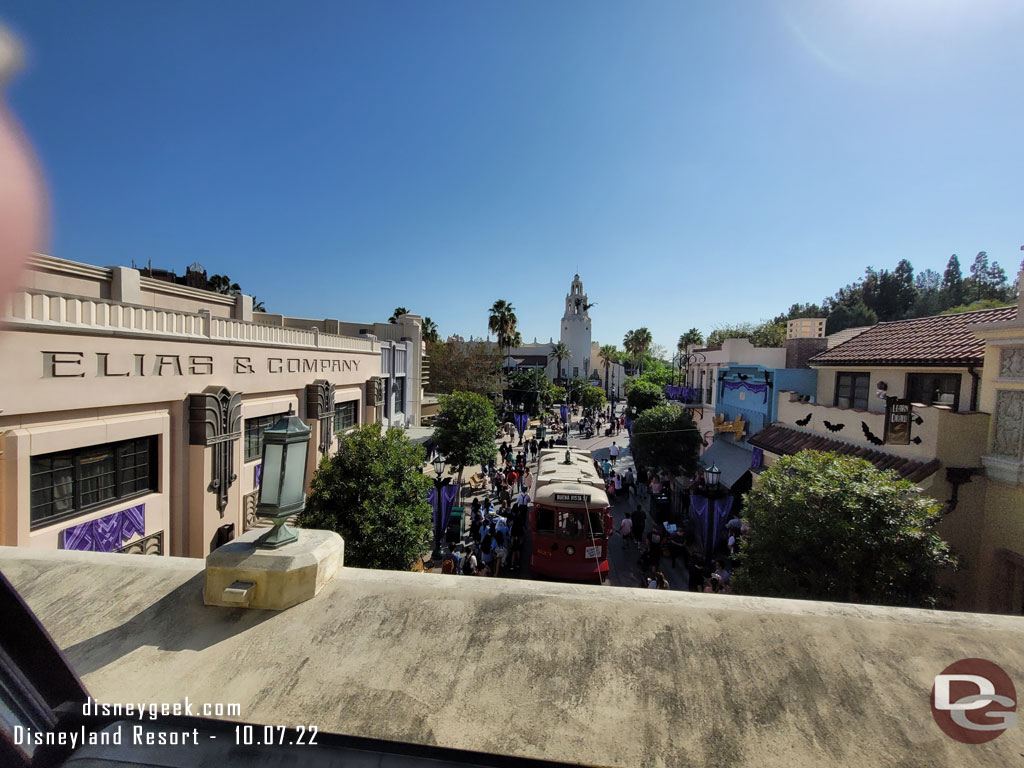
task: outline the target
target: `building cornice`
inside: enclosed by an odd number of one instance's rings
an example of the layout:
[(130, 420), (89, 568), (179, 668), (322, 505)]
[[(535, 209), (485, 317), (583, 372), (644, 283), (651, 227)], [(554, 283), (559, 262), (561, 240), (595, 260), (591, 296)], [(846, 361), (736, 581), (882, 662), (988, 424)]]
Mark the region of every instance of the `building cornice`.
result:
[(37, 270), (42, 270), (103, 281), (110, 281), (112, 277), (112, 272), (111, 268), (100, 267), (72, 261), (40, 253), (31, 253), (26, 262), (28, 267)]

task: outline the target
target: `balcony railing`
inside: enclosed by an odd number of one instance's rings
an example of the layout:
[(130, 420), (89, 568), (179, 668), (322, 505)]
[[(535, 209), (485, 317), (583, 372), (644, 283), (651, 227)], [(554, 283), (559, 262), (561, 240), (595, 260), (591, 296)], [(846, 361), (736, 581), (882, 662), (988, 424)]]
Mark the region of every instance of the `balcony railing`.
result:
[(211, 317), (207, 310), (196, 313), (130, 305), (108, 300), (73, 297), (41, 291), (21, 290), (9, 297), (3, 307), (2, 321), (15, 328), (45, 327), (83, 333), (115, 331), (120, 334), (192, 340), (210, 340), (272, 346), (373, 352), (377, 348), (373, 339), (325, 334), (316, 329), (302, 329), (252, 323), (225, 318)]

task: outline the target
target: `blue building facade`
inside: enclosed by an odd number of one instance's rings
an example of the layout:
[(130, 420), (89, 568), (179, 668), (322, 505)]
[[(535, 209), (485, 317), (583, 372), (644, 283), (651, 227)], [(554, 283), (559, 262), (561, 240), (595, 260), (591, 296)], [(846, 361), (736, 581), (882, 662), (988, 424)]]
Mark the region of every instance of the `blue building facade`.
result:
[[(756, 365), (731, 364), (719, 370), (715, 411), (716, 420), (723, 422), (716, 425), (714, 442), (700, 458), (705, 467), (716, 466), (722, 471), (720, 483), (730, 489), (750, 468), (758, 468), (757, 456), (748, 439), (777, 419), (779, 392), (786, 391), (815, 396), (817, 388), (817, 371), (809, 368), (793, 369), (771, 369)], [(740, 416), (744, 423), (742, 435), (729, 430)]]

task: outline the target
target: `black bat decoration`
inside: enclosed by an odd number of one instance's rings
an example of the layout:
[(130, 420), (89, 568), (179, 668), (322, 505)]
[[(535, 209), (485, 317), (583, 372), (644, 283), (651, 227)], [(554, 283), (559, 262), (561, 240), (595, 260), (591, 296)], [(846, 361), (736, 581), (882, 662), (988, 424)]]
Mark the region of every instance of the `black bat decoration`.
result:
[(919, 416), (915, 416), (914, 421), (915, 424), (919, 425), (923, 424), (923, 419), (918, 415)]
[(808, 413), (804, 419), (799, 419), (794, 422), (801, 427), (807, 426), (813, 415), (812, 413)]
[(910, 441), (918, 445), (920, 445), (922, 441), (920, 437), (915, 437)]
[(739, 379), (744, 381), (750, 378), (749, 377), (749, 376), (742, 374), (737, 374), (737, 375)]
[(827, 420), (823, 420), (824, 424), (829, 431), (834, 433), (843, 430), (846, 424), (833, 424)]
[(880, 439), (872, 433), (869, 427), (866, 423), (862, 421), (862, 429), (865, 436), (867, 440), (871, 443), (875, 445), (884, 445), (884, 440)]

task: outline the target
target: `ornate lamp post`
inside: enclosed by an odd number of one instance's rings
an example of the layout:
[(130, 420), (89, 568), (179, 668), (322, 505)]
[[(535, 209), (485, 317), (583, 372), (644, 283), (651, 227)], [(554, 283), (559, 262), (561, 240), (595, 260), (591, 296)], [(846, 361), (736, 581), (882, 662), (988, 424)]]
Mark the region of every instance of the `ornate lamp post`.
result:
[(448, 479), (442, 477), (445, 471), (446, 459), (439, 453), (434, 459), (432, 464), (436, 474), (434, 481), (435, 485), (435, 504), (434, 545), (432, 555), (432, 560), (438, 561), (442, 558), (441, 549), (441, 545), (443, 533), (442, 528), (442, 490)]
[(308, 452), (311, 428), (295, 415), (290, 413), (264, 432), (264, 439), (259, 499), (255, 514), (271, 520), (274, 526), (256, 541), (256, 547), (275, 549), (298, 539), (298, 533), (286, 525), (287, 518), (305, 509), (305, 487)]
[(720, 486), (721, 471), (713, 461), (712, 466), (704, 470), (707, 487), (706, 495), (708, 499), (707, 524), (704, 539), (704, 565), (709, 566), (714, 553), (714, 544), (712, 540), (715, 513), (713, 500)]

